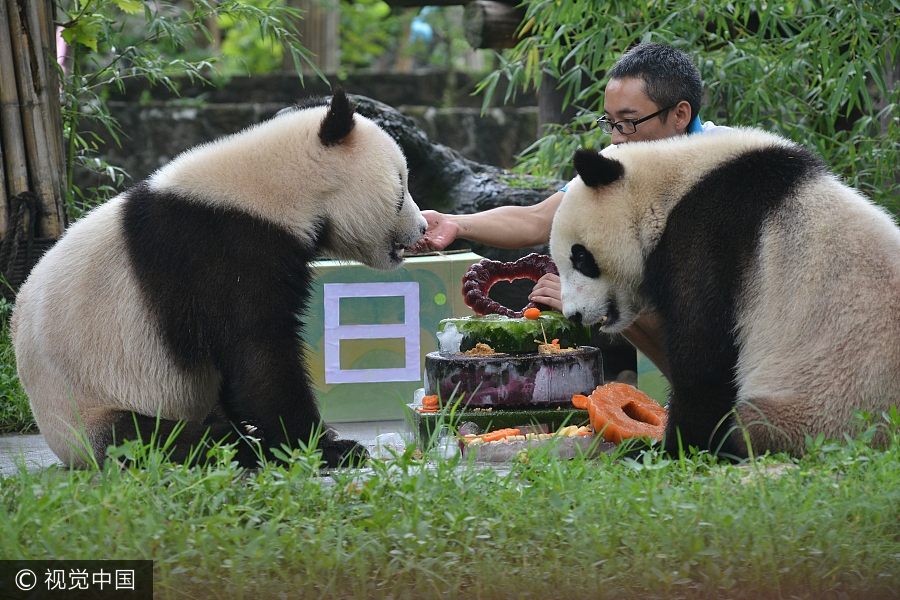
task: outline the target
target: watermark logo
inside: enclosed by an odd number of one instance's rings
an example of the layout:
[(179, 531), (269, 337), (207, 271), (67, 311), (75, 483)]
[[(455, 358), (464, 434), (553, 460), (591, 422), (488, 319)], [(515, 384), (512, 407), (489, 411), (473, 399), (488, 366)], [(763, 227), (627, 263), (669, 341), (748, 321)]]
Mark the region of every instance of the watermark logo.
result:
[(24, 599), (37, 600), (46, 598), (55, 600), (74, 599), (120, 599), (153, 600), (153, 562), (148, 560), (125, 561), (51, 560), (36, 561), (14, 560), (0, 560), (0, 598), (12, 600)]

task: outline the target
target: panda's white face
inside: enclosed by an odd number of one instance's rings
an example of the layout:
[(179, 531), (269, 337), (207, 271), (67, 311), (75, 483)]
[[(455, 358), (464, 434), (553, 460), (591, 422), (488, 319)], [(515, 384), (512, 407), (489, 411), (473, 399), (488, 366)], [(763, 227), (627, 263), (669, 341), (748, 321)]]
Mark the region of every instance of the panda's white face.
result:
[(598, 197), (604, 193), (588, 187), (581, 180), (571, 183), (554, 218), (550, 243), (551, 254), (559, 270), (562, 284), (563, 312), (569, 319), (589, 325), (600, 324), (602, 330), (610, 333), (619, 332), (633, 323), (642, 307), (639, 289), (643, 271), (640, 244), (636, 228), (628, 226), (627, 206), (617, 205), (614, 191), (606, 190), (606, 198)]

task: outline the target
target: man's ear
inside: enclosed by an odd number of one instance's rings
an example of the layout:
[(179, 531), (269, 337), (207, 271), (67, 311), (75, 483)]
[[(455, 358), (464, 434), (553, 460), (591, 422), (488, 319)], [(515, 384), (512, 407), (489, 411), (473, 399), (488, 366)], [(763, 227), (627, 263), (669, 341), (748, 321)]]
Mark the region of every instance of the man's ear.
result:
[(682, 130), (682, 129), (686, 131), (691, 121), (691, 107), (689, 102), (685, 100), (682, 100), (669, 112), (669, 118), (675, 118), (675, 125), (676, 129)]

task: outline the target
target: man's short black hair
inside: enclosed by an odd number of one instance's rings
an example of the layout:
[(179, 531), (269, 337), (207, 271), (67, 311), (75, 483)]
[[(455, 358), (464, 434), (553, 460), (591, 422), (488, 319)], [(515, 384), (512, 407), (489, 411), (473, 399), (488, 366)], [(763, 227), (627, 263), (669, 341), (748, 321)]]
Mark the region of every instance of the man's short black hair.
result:
[[(658, 43), (642, 43), (628, 50), (619, 60), (609, 72), (610, 79), (638, 78), (644, 81), (646, 95), (661, 109), (684, 100), (688, 101), (691, 107), (691, 115), (692, 119), (698, 115), (702, 97), (703, 87), (699, 71), (688, 54), (671, 47)], [(665, 123), (668, 112), (660, 116)]]

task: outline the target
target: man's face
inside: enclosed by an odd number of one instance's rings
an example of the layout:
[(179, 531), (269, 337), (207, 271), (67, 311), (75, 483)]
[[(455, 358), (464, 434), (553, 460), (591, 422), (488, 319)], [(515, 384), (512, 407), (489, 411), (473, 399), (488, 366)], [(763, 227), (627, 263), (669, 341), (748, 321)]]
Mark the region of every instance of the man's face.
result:
[[(624, 120), (637, 120), (653, 114), (662, 108), (649, 99), (644, 90), (644, 82), (637, 78), (610, 79), (606, 87), (604, 102), (604, 114), (610, 121), (617, 122)], [(611, 135), (613, 144), (661, 139), (684, 134), (690, 119), (690, 105), (683, 100), (678, 106), (668, 111), (666, 122), (660, 120), (662, 115), (652, 118), (637, 125), (635, 133), (629, 135), (621, 134), (615, 126)], [(683, 118), (685, 105), (687, 109), (687, 119)]]

